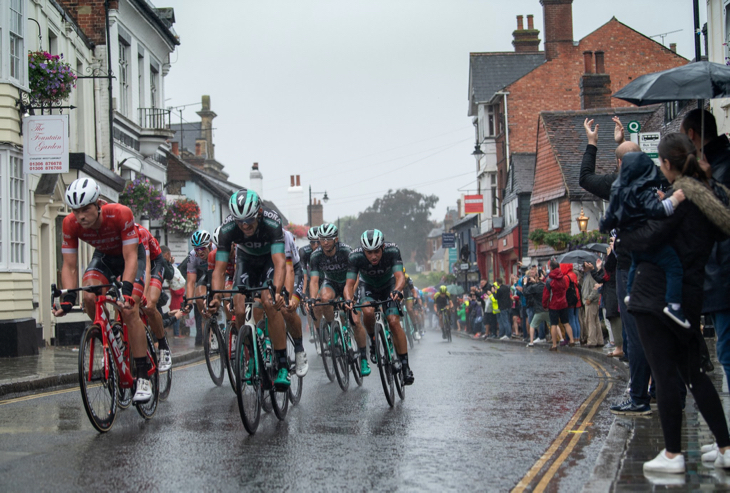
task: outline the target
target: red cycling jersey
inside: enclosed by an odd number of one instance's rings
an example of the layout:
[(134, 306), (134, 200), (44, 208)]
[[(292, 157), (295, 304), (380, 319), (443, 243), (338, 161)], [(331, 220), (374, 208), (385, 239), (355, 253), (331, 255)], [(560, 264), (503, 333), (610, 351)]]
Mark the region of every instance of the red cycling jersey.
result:
[[(235, 254), (229, 256), (228, 263), (226, 269), (226, 276), (231, 277), (235, 274)], [(209, 253), (208, 258), (208, 270), (212, 271), (215, 269), (216, 257), (217, 250), (214, 250)], [(231, 251), (235, 252), (235, 242), (232, 246)]]
[(135, 223), (135, 227), (137, 230), (139, 241), (144, 247), (147, 255), (153, 260), (159, 257), (162, 253), (157, 239), (153, 237), (150, 231), (143, 226)]
[(123, 256), (123, 246), (131, 244), (138, 244), (139, 240), (132, 211), (126, 206), (119, 204), (102, 204), (101, 209), (101, 227), (97, 230), (84, 228), (79, 225), (74, 215), (70, 214), (64, 218), (62, 226), (63, 236), (62, 253), (66, 254), (77, 253), (78, 249), (78, 240), (80, 239), (92, 246), (101, 253), (114, 256)]

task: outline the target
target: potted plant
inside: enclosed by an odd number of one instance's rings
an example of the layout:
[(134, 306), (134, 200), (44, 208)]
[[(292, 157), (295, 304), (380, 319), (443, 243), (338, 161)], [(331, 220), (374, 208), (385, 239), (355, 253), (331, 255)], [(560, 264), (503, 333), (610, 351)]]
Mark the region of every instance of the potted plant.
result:
[(296, 238), (307, 238), (307, 227), (303, 225), (297, 225), (290, 223), (284, 228), (288, 231)]
[(77, 77), (73, 72), (69, 64), (63, 61), (63, 55), (53, 55), (44, 51), (37, 51), (28, 53), (28, 66), (29, 86), (31, 91), (30, 100), (32, 104), (51, 105), (59, 103), (70, 95), (72, 89), (76, 87), (76, 81)]
[(119, 203), (128, 206), (132, 211), (138, 223), (142, 215), (146, 215), (152, 220), (156, 220), (162, 218), (165, 213), (165, 208), (166, 202), (162, 191), (156, 189), (145, 176), (139, 175), (135, 180), (128, 182), (123, 191), (119, 197)]
[(175, 234), (188, 235), (197, 230), (199, 227), (201, 219), (201, 211), (196, 201), (186, 198), (182, 198), (169, 203), (165, 215), (165, 225), (168, 232)]

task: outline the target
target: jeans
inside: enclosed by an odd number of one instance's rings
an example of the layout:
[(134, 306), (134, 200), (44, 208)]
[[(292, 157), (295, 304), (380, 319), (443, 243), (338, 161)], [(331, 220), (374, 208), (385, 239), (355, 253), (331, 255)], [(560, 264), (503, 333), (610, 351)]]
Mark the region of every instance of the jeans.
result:
[(522, 331), (524, 339), (529, 340), (529, 325), (531, 318), (530, 314), (530, 310), (525, 306), (521, 306), (520, 313)]
[(724, 310), (726, 311), (715, 312), (711, 314), (713, 321), (717, 338), (716, 348), (718, 360), (723, 367), (728, 381), (728, 385), (730, 385), (730, 310)]
[(627, 293), (630, 294), (637, 265), (643, 260), (658, 266), (665, 272), (666, 280), (666, 288), (665, 299), (668, 304), (672, 303), (681, 304), (682, 300), (682, 291), (683, 269), (679, 258), (675, 250), (668, 245), (664, 245), (657, 251), (644, 253), (632, 252), (632, 263), (628, 274), (627, 283)]
[(172, 325), (174, 336), (179, 336), (180, 334), (180, 320), (176, 319), (172, 324)]
[(571, 327), (575, 341), (580, 342), (581, 340), (581, 334), (580, 336), (581, 329), (578, 312), (580, 308), (570, 308), (569, 306), (568, 311), (569, 319), (569, 323)]
[(529, 330), (530, 324), (534, 315), (534, 311), (532, 308), (526, 307), (524, 308), (525, 314), (526, 315), (523, 319), (523, 322), (527, 332), (526, 337), (529, 338)]
[(635, 318), (628, 311), (624, 301), (626, 294), (627, 279), (628, 271), (616, 269), (616, 287), (621, 318), (623, 328), (625, 331), (625, 341), (627, 346), (631, 384), (630, 395), (633, 402), (638, 405), (644, 405), (649, 404), (650, 400), (648, 392), (648, 386), (651, 374), (650, 368), (644, 353), (644, 349), (640, 340)]
[(511, 330), (509, 316), (509, 310), (502, 310), (497, 316), (499, 328), (499, 337), (505, 336), (510, 337), (511, 333)]

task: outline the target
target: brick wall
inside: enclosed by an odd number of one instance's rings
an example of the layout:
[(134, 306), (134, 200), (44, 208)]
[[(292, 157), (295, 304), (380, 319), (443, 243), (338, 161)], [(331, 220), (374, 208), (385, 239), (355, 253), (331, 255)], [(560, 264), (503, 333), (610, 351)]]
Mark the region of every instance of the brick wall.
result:
[[(531, 200), (531, 206), (534, 208), (536, 204), (540, 204), (558, 197), (566, 192), (565, 181), (560, 167), (554, 154), (542, 121), (540, 120), (537, 133), (538, 150), (536, 158), (535, 177)], [(533, 226), (532, 217), (530, 223), (530, 229), (540, 228), (547, 229), (547, 219), (544, 228), (541, 226)]]
[[(105, 21), (104, 0), (57, 0), (65, 9), (76, 22), (87, 37), (96, 45), (106, 45), (106, 40)], [(110, 10), (118, 10), (118, 0), (110, 0)]]

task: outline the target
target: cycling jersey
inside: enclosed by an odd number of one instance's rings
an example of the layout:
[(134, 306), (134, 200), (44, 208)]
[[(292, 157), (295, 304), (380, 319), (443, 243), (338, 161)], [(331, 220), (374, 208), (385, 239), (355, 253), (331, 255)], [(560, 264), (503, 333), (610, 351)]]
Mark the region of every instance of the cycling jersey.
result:
[(310, 272), (309, 268), (310, 260), (313, 251), (310, 245), (308, 244), (299, 249), (300, 262), (301, 262), (304, 269), (309, 273)]
[[(225, 274), (227, 279), (231, 279), (235, 272), (235, 256), (230, 256), (226, 268)], [(212, 271), (215, 267), (216, 250), (211, 250), (208, 256), (208, 271)]]
[(403, 264), (400, 251), (398, 247), (395, 243), (385, 243), (383, 253), (379, 262), (377, 265), (372, 265), (361, 248), (352, 251), (349, 257), (348, 266), (347, 279), (357, 279), (358, 275), (360, 276), (360, 282), (377, 289), (386, 286), (394, 277), (394, 272), (403, 272)]
[(413, 291), (415, 288), (412, 278), (408, 277), (406, 280), (406, 282), (404, 290), (404, 295), (406, 298), (411, 297), (413, 297)]
[(131, 244), (138, 244), (139, 240), (132, 211), (127, 207), (120, 204), (105, 204), (100, 207), (101, 221), (101, 227), (97, 229), (89, 229), (81, 227), (72, 213), (64, 218), (62, 225), (63, 238), (62, 247), (62, 253), (73, 254), (78, 253), (78, 239), (82, 240), (93, 247), (102, 254), (117, 256), (123, 256), (123, 246)]
[(434, 302), (439, 310), (440, 310), (448, 306), (451, 300), (450, 296), (448, 292), (444, 294), (438, 292), (434, 294)]
[(203, 258), (197, 257), (195, 249), (191, 250), (188, 255), (187, 274), (196, 273), (199, 277), (209, 270), (209, 259), (212, 253), (214, 258), (217, 251), (215, 244), (210, 244), (211, 251), (207, 257)]
[(143, 226), (135, 223), (135, 228), (136, 228), (139, 240), (139, 243), (143, 245), (146, 251), (146, 255), (150, 257), (150, 259), (155, 259), (161, 255), (162, 253), (160, 246), (156, 238), (154, 238), (149, 230)]
[(335, 246), (335, 251), (333, 256), (329, 256), (320, 248), (313, 252), (310, 261), (310, 276), (323, 278), (328, 281), (333, 281), (337, 283), (345, 283), (348, 276), (349, 260), (352, 250), (350, 246), (339, 241)]
[(267, 257), (277, 253), (285, 253), (285, 242), (281, 220), (277, 213), (265, 207), (259, 221), (258, 226), (253, 235), (246, 237), (235, 221), (227, 218), (221, 226), (219, 233), (219, 247), (216, 261), (227, 261), (230, 255), (231, 243), (237, 243), (237, 256), (249, 261), (261, 263), (265, 262)]
[(299, 251), (296, 246), (294, 238), (292, 233), (286, 230), (283, 231), (285, 238), (285, 256), (287, 260), (292, 262), (292, 264), (300, 264), (300, 258)]

